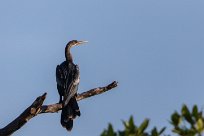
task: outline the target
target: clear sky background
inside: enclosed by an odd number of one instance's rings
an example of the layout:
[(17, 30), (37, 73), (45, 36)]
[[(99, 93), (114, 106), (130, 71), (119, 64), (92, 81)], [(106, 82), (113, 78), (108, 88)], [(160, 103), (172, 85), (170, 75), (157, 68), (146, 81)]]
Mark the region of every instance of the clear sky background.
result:
[(59, 135), (80, 136), (97, 136), (106, 128), (109, 122), (113, 123), (115, 129), (122, 129), (122, 125), (121, 120), (127, 120), (131, 114), (138, 125), (145, 118), (151, 118), (151, 126), (157, 126), (160, 128), (169, 124), (170, 114), (179, 109), (184, 103), (189, 105), (198, 104), (201, 109), (204, 105), (204, 0), (115, 0), (99, 1), (91, 0), (87, 1), (81, 0), (62, 0), (58, 1), (54, 0), (37, 0), (33, 1), (23, 0), (14, 1), (10, 0), (2, 0), (0, 3), (0, 103), (1, 107), (0, 116), (0, 127), (3, 127), (15, 118), (39, 96), (46, 92), (48, 93), (45, 104), (57, 103), (59, 99), (56, 87), (55, 74), (56, 65), (64, 61), (64, 49), (67, 42), (73, 39), (90, 41), (86, 46), (76, 47), (72, 49), (75, 63), (79, 65), (81, 74), (81, 79), (79, 92), (83, 92), (93, 88), (106, 85), (115, 80), (119, 81), (119, 86), (112, 91), (79, 102), (82, 115), (75, 120), (73, 130), (69, 133), (60, 125), (60, 113), (44, 114), (38, 116), (32, 119), (21, 129), (14, 134), (14, 136), (44, 136), (48, 135), (53, 136)]

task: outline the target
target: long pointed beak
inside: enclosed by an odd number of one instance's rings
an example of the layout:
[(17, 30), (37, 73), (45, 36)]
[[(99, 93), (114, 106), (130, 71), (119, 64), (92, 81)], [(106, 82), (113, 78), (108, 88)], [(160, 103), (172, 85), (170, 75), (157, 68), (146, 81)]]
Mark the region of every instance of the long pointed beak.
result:
[(83, 44), (89, 42), (87, 41), (78, 41), (77, 45)]

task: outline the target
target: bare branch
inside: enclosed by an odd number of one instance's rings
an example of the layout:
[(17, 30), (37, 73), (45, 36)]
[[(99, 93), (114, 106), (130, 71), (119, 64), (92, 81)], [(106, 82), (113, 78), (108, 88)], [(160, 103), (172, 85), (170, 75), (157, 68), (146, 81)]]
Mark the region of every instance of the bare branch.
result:
[[(117, 87), (117, 82), (115, 81), (110, 84), (104, 87), (100, 87), (92, 89), (88, 91), (84, 92), (80, 94), (78, 94), (77, 98), (76, 96), (77, 101), (79, 101), (86, 98), (96, 95), (103, 93), (116, 87)], [(43, 105), (41, 108), (41, 112), (40, 110), (39, 114), (42, 113), (54, 113), (59, 111), (60, 109), (61, 111), (62, 105), (62, 104), (57, 103), (55, 104), (47, 105)]]
[(23, 113), (18, 116), (15, 120), (10, 123), (5, 127), (1, 129), (0, 130), (0, 136), (6, 136), (10, 135), (14, 132), (19, 129), (29, 120), (38, 114), (39, 110), (43, 103), (46, 97), (46, 93), (42, 94), (44, 95), (38, 97)]
[(100, 87), (93, 89), (90, 90), (86, 92), (82, 93), (77, 96), (77, 101), (79, 101), (86, 98), (96, 95), (100, 94), (112, 89), (113, 87), (114, 89), (117, 85), (117, 82), (115, 81), (110, 84), (104, 87)]
[[(14, 120), (6, 126), (4, 128), (0, 129), (0, 136), (7, 136), (12, 134), (19, 129), (24, 125), (32, 118), (38, 115), (38, 114), (47, 113), (55, 113), (62, 109), (62, 104), (57, 103), (55, 104), (46, 105), (42, 105), (46, 97), (47, 93), (42, 94), (44, 95), (38, 97), (27, 109)], [(86, 92), (84, 92), (80, 94), (76, 97), (77, 101), (79, 101), (83, 99), (85, 99), (89, 97), (103, 93), (112, 89), (116, 87), (117, 87), (117, 82), (115, 81), (110, 84), (104, 87), (100, 87), (93, 89), (90, 90)]]

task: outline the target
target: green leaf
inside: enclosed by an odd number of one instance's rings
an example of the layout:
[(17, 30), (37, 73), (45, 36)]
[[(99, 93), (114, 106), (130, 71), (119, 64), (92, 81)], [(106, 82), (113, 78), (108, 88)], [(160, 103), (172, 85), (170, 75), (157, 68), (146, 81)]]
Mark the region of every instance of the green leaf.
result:
[(151, 136), (158, 136), (157, 128), (155, 127), (154, 127), (151, 132)]
[(125, 121), (127, 122), (123, 121), (123, 123), (125, 127), (125, 135), (126, 135), (130, 136), (128, 135), (132, 134), (136, 133), (137, 129), (137, 127), (134, 123), (134, 120), (132, 115), (129, 120), (130, 121)]
[(204, 129), (204, 123), (202, 119), (200, 117), (196, 123), (196, 127), (199, 132), (202, 132)]
[(107, 136), (106, 131), (105, 129), (100, 136)]
[(139, 135), (140, 134), (144, 133), (144, 130), (147, 128), (149, 123), (149, 119), (145, 119), (139, 127), (138, 130)]
[(180, 135), (183, 133), (183, 130), (178, 127), (176, 127), (171, 131), (173, 132)]
[(171, 116), (171, 122), (174, 126), (178, 126), (180, 121), (181, 116), (176, 112), (174, 112)]
[(113, 128), (111, 124), (109, 124), (108, 127), (108, 129), (103, 131), (101, 135), (102, 136), (117, 136), (117, 133), (115, 133)]
[(122, 121), (123, 124), (125, 128), (127, 128), (129, 123), (125, 121)]
[(135, 124), (134, 125), (134, 120), (132, 115), (129, 120), (130, 121), (122, 121), (124, 126), (125, 126), (126, 130), (128, 127), (128, 129), (133, 128), (133, 129), (137, 128)]
[(107, 131), (108, 136), (116, 136), (116, 135), (113, 128), (111, 124), (109, 124), (108, 129), (108, 133)]
[(193, 120), (190, 112), (187, 106), (185, 105), (183, 105), (182, 110), (182, 115), (184, 116), (185, 120), (186, 120), (193, 126), (194, 125), (194, 121)]
[(159, 136), (165, 131), (166, 127), (164, 127), (158, 132), (157, 128), (155, 127), (154, 127), (151, 132), (151, 136)]
[(198, 109), (197, 105), (194, 105), (192, 111), (192, 115), (196, 118), (194, 119), (198, 120)]
[(159, 135), (161, 135), (166, 129), (166, 127), (164, 127), (159, 131)]
[(129, 127), (131, 128), (135, 128), (135, 126), (133, 116), (131, 116), (129, 120)]

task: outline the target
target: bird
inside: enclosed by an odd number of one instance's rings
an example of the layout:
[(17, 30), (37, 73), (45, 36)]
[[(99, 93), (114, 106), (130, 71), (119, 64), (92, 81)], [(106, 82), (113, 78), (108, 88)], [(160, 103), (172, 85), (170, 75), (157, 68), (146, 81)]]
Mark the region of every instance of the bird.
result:
[(66, 60), (56, 67), (56, 79), (58, 92), (60, 97), (59, 102), (62, 106), (61, 119), (61, 124), (66, 130), (71, 131), (73, 127), (73, 121), (76, 117), (81, 115), (79, 107), (76, 99), (80, 77), (79, 69), (78, 65), (74, 64), (72, 55), (70, 51), (71, 48), (88, 42), (89, 41), (83, 41), (73, 40), (68, 42), (65, 48), (65, 58)]

